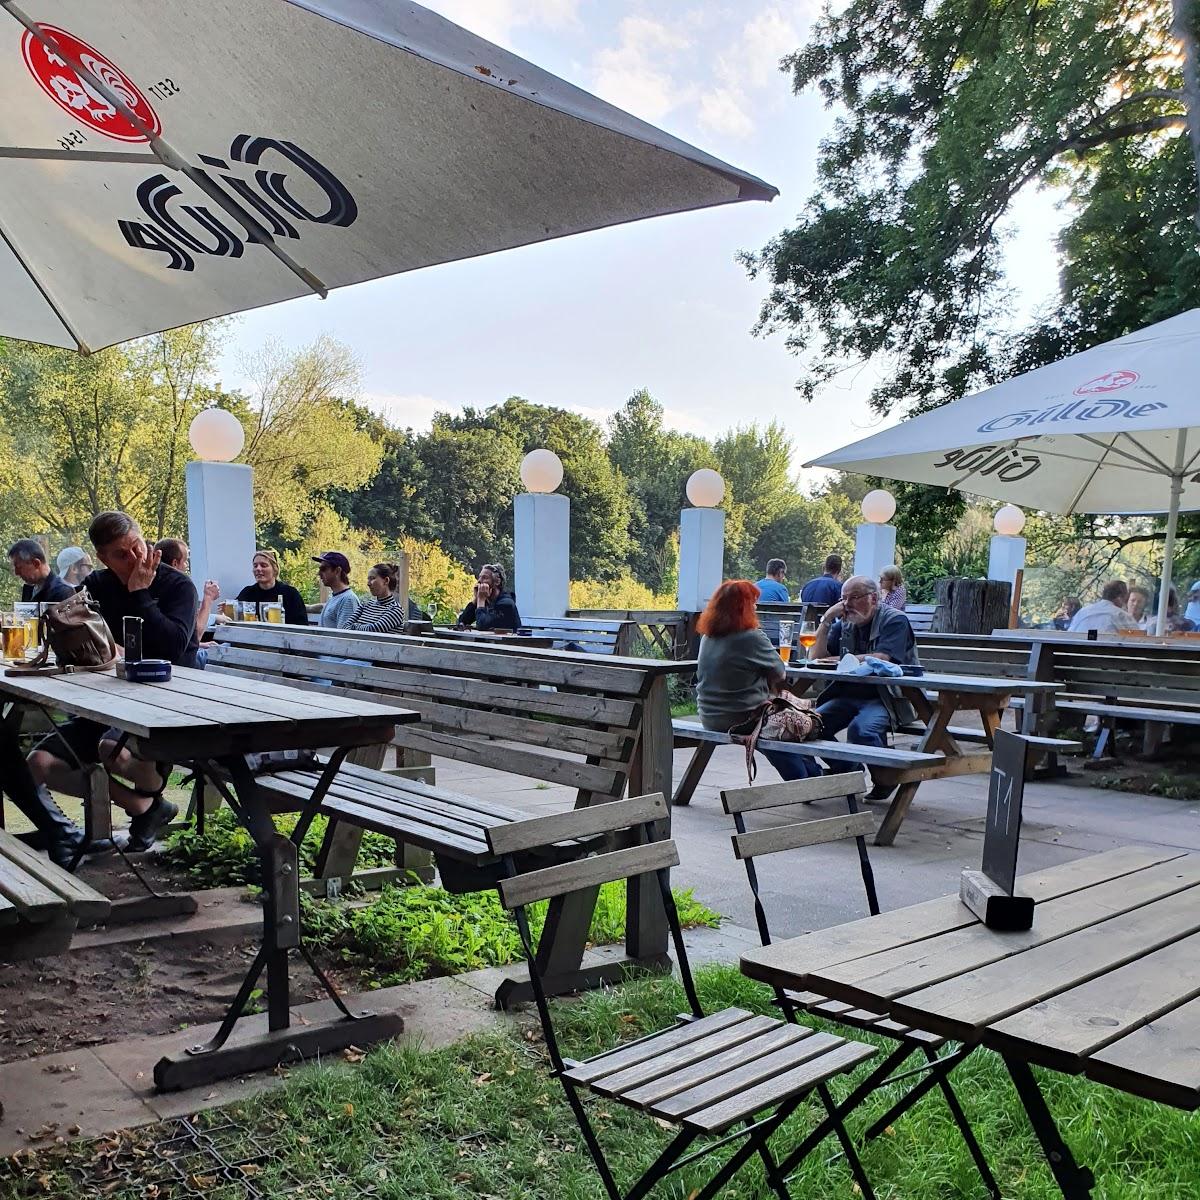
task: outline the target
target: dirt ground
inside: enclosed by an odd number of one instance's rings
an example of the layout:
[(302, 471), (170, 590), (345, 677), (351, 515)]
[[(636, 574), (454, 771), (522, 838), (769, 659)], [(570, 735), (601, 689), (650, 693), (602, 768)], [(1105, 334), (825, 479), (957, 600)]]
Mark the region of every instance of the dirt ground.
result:
[[(257, 938), (250, 936), (236, 941), (172, 938), (75, 950), (65, 955), (4, 966), (0, 991), (0, 1063), (140, 1036), (153, 1036), (221, 1019), (257, 949)], [(292, 956), (292, 1000), (299, 1005), (326, 995), (301, 960)], [(265, 994), (252, 1000), (252, 1006), (265, 1007)]]

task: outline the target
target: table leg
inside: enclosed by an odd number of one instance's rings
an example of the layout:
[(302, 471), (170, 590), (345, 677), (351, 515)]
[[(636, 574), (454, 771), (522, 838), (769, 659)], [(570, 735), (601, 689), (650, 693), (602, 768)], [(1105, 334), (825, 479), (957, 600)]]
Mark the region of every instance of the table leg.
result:
[(893, 844), (896, 835), (910, 807), (919, 786), (919, 780), (900, 784), (877, 831), (874, 844), (880, 846), (889, 846)]
[[(212, 763), (197, 763), (253, 838), (260, 856), (264, 894), (262, 946), (212, 1040), (159, 1060), (154, 1069), (155, 1086), (163, 1092), (210, 1083), (218, 1079), (338, 1050), (396, 1036), (403, 1030), (403, 1019), (396, 1013), (352, 1012), (301, 943), (298, 847), (345, 754), (339, 750), (331, 758), (291, 838), (276, 831), (268, 806), (242, 757), (220, 760), (220, 768), (233, 780), (236, 798)], [(291, 1028), (288, 956), (291, 949), (299, 950), (342, 1014), (332, 1021), (309, 1022), (303, 1029)], [(254, 986), (265, 968), (267, 976), (268, 1008), (266, 1027), (225, 1045), (241, 1018)], [(261, 1026), (261, 1020), (246, 1023)]]
[(1029, 1065), (1023, 1061), (1006, 1057), (1004, 1061), (1052, 1172), (1065, 1200), (1091, 1200), (1094, 1175), (1088, 1168), (1079, 1166), (1061, 1135)]

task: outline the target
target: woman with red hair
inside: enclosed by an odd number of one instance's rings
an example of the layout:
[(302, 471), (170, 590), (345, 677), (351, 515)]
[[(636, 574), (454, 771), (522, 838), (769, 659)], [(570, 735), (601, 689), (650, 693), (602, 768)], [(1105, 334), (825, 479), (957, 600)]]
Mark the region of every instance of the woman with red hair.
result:
[[(724, 733), (751, 722), (758, 716), (770, 697), (781, 689), (786, 677), (783, 661), (759, 625), (755, 607), (760, 594), (756, 585), (746, 580), (727, 580), (715, 591), (696, 625), (702, 636), (697, 665), (697, 706), (703, 728)], [(784, 780), (822, 773), (812, 758), (786, 752), (762, 750)]]

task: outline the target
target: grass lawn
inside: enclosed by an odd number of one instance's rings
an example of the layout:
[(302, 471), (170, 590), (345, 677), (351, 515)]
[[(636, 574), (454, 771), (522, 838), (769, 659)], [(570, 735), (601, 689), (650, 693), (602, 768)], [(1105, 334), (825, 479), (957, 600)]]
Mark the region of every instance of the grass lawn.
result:
[[(278, 1091), (196, 1118), (224, 1148), (227, 1160), (261, 1147), (267, 1156), (246, 1165), (243, 1174), (263, 1197), (307, 1197), (329, 1200), (502, 1197), (506, 1200), (602, 1200), (603, 1193), (558, 1084), (547, 1075), (543, 1043), (531, 1029), (476, 1036), (437, 1052), (391, 1046), (377, 1049), (351, 1069), (308, 1068), (295, 1072)], [(1097, 1171), (1096, 1200), (1183, 1200), (1196, 1195), (1200, 1171), (1200, 1129), (1195, 1118), (1077, 1080), (1040, 1072), (1059, 1122), (1079, 1160)], [(196, 1177), (176, 1189), (167, 1188), (153, 1146), (172, 1131), (156, 1125), (109, 1141), (23, 1152), (19, 1162), (0, 1163), (0, 1200), (44, 1196), (115, 1200), (171, 1200), (200, 1193), (213, 1200), (246, 1196), (245, 1190), (199, 1164)], [(983, 1189), (940, 1098), (928, 1098), (863, 1153), (866, 1167), (881, 1200), (937, 1200), (942, 1197), (983, 1197)], [(978, 1053), (952, 1076), (1007, 1196), (1019, 1200), (1056, 1200), (1058, 1195), (999, 1060)], [(564, 1052), (580, 1057), (665, 1024), (686, 1005), (679, 987), (652, 979), (557, 1005)], [(669, 1134), (615, 1104), (599, 1103), (593, 1110), (620, 1182), (627, 1187)], [(792, 1194), (800, 1200), (835, 1200), (857, 1194), (829, 1140), (792, 1178)], [(699, 973), (700, 994), (707, 1010), (734, 1003), (766, 1011), (769, 993), (731, 968), (708, 968)], [(655, 1195), (684, 1200), (715, 1170), (716, 1155), (661, 1184)], [(752, 1163), (723, 1194), (731, 1199), (769, 1198), (757, 1163)], [(877, 1094), (850, 1122), (853, 1133), (894, 1099), (895, 1091)], [(812, 1121), (802, 1109), (780, 1136), (798, 1138)]]

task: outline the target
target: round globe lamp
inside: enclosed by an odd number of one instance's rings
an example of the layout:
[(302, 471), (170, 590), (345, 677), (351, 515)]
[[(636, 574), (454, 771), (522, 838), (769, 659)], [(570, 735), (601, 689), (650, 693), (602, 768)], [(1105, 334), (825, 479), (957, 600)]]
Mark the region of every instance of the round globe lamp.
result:
[(866, 494), (861, 503), (861, 510), (865, 521), (872, 524), (886, 524), (892, 517), (896, 510), (896, 499), (889, 491), (882, 489), (875, 489)]
[(523, 458), (519, 469), (521, 481), (530, 493), (541, 494), (553, 493), (560, 485), (564, 474), (562, 462), (552, 450), (540, 448), (530, 452)]
[(1010, 504), (1006, 504), (997, 511), (994, 518), (994, 527), (997, 534), (1004, 536), (1017, 536), (1023, 528), (1026, 520), (1024, 512), (1017, 506)]
[(197, 456), (204, 460), (216, 462), (230, 462), (242, 451), (245, 439), (244, 427), (233, 414), (223, 409), (211, 408), (202, 411), (195, 416), (189, 425), (189, 441)]
[(703, 468), (692, 473), (686, 484), (686, 495), (691, 504), (699, 508), (714, 508), (720, 505), (725, 493), (725, 483), (721, 475), (713, 469)]

